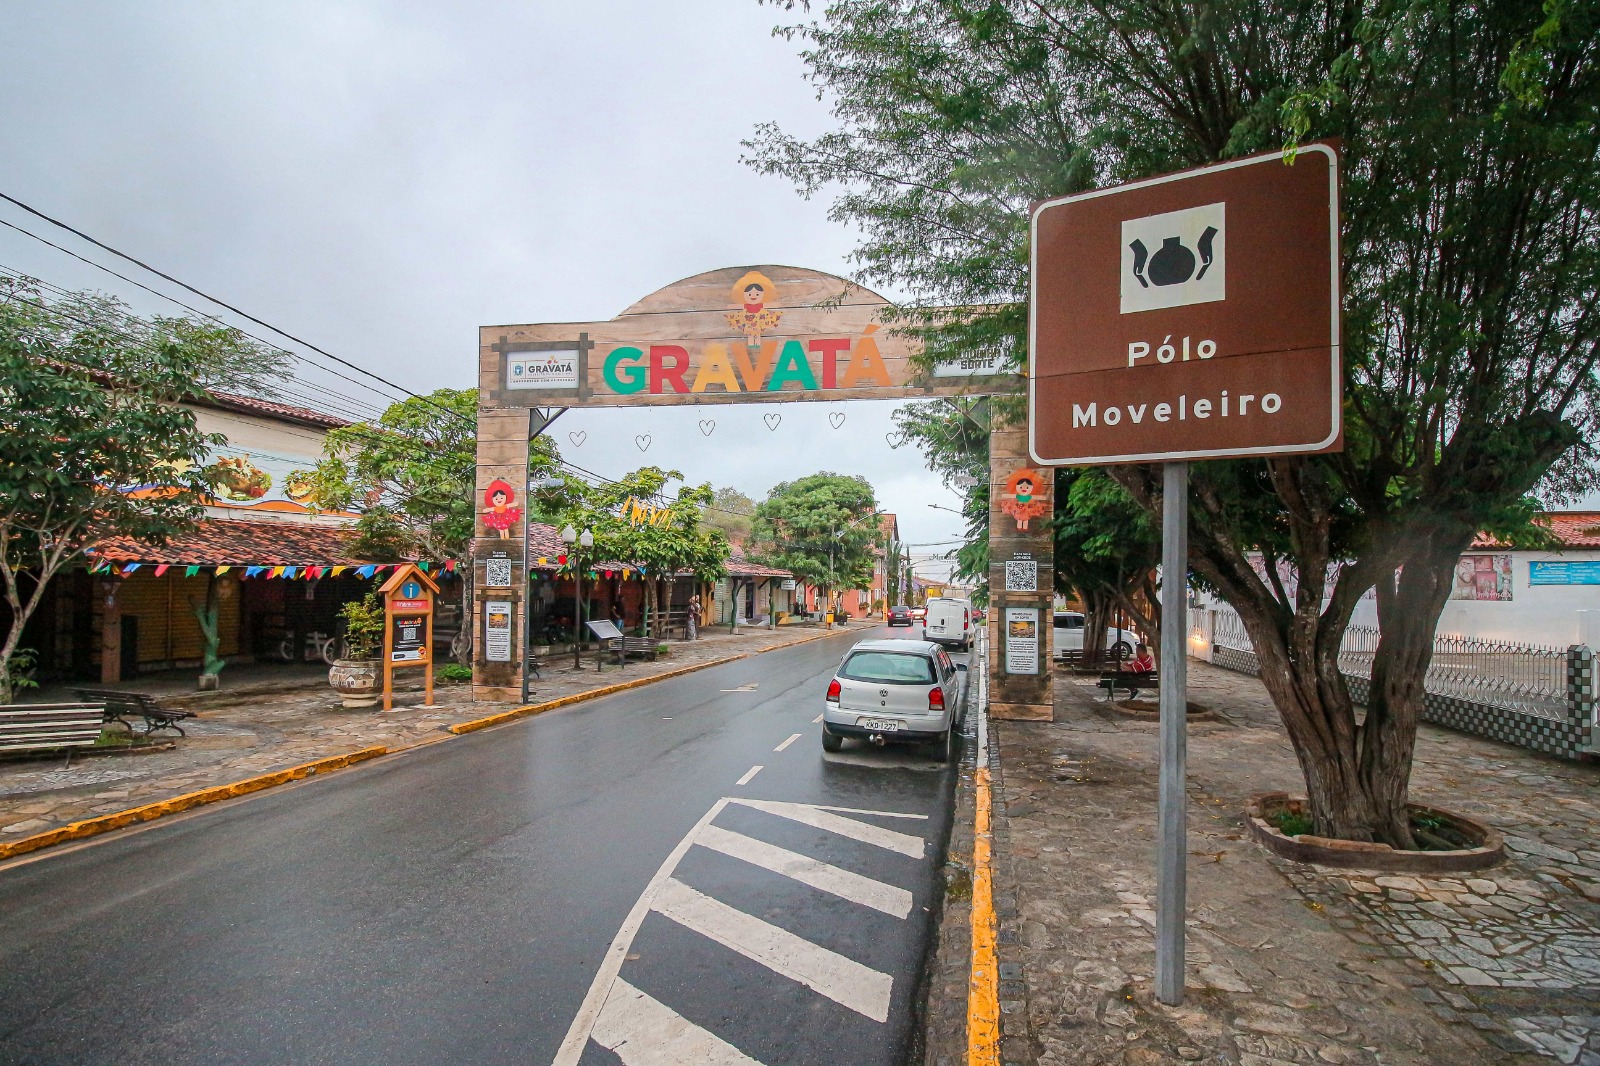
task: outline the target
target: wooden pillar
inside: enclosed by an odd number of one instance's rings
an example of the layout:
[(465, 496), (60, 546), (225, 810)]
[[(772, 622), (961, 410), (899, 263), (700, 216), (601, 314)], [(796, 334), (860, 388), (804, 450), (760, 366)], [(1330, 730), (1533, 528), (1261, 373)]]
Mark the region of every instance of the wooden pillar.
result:
[[(479, 408), (478, 420), (476, 488), (473, 501), (476, 514), (471, 564), (474, 584), (472, 617), (463, 622), (473, 627), (473, 700), (483, 702), (520, 701), (522, 689), (522, 627), (526, 625), (527, 563), (523, 551), (527, 504), (525, 493), (529, 447), (529, 412), (525, 409)], [(510, 602), (512, 624), (510, 661), (492, 661), (486, 658), (484, 631), (486, 605), (493, 602)], [(503, 533), (485, 522), (486, 492), (496, 480), (511, 486), (514, 496), (511, 505), (521, 514)]]
[(121, 612), (117, 594), (121, 584), (120, 579), (106, 575), (98, 583), (98, 591), (101, 597), (101, 659), (100, 684), (117, 684), (122, 680), (120, 672), (121, 660)]
[(990, 436), (989, 635), (990, 716), (996, 719), (1053, 720), (1052, 637), (1054, 561), (1050, 522), (1053, 510), (1053, 470), (1033, 465), (1027, 453), (1027, 428), (1025, 424), (994, 428)]

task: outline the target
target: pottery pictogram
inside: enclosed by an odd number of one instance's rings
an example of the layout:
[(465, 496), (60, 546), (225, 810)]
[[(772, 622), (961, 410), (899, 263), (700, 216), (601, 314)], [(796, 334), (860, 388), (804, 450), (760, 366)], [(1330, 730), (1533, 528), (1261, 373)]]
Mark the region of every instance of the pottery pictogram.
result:
[(1215, 227), (1207, 226), (1197, 242), (1199, 273), (1194, 273), (1197, 261), (1195, 252), (1184, 246), (1178, 236), (1165, 236), (1162, 246), (1152, 255), (1141, 240), (1133, 240), (1129, 246), (1134, 255), (1133, 272), (1142, 287), (1178, 285), (1188, 281), (1202, 279), (1214, 260), (1213, 243), (1218, 231)]

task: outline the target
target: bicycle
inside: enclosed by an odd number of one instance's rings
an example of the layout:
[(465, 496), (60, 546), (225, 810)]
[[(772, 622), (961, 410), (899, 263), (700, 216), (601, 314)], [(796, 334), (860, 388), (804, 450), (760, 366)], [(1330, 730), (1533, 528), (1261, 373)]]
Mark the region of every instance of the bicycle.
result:
[[(315, 662), (319, 660), (331, 666), (342, 657), (346, 649), (344, 641), (337, 636), (313, 630), (304, 633), (304, 645), (300, 652), (304, 662)], [(294, 633), (288, 633), (277, 649), (278, 658), (286, 662), (295, 661)]]

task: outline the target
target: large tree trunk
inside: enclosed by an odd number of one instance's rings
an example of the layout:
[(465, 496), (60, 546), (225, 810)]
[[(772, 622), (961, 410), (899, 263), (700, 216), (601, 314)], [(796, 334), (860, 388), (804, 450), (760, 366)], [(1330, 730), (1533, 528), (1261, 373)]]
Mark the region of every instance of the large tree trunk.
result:
[(1113, 615), (1114, 603), (1111, 595), (1103, 590), (1092, 590), (1080, 593), (1084, 601), (1085, 609), (1081, 658), (1084, 663), (1097, 663), (1103, 661), (1106, 654), (1105, 635)]
[[(451, 645), (451, 653), (458, 664), (471, 667), (472, 663), (475, 616), (473, 606), (473, 568), (470, 562), (464, 566), (458, 566), (456, 571), (461, 577), (460, 623)], [(531, 625), (531, 597), (532, 581), (526, 581), (524, 585), (525, 592), (523, 605), (524, 625)]]

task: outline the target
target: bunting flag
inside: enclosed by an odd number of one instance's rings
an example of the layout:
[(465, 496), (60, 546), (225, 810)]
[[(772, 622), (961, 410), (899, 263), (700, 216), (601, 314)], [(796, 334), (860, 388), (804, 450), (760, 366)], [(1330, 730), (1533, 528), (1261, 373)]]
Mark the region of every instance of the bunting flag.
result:
[(337, 565), (332, 568), (331, 577), (338, 577), (346, 570), (350, 568), (345, 565)]
[(548, 565), (548, 557), (539, 557), (537, 562), (541, 565)]
[(154, 575), (158, 577), (162, 576), (169, 568), (169, 564), (158, 564), (155, 569)]
[(564, 554), (560, 554), (562, 555), (558, 555), (557, 560), (558, 564), (563, 565), (563, 566), (567, 564), (568, 557)]
[(373, 565), (367, 564), (357, 568), (356, 575), (361, 578), (368, 578), (372, 577), (375, 569)]
[(269, 578), (279, 578), (284, 576), (285, 570), (286, 568), (282, 566), (273, 566), (269, 574)]
[(233, 568), (231, 565), (221, 565), (216, 568), (216, 574), (219, 576), (228, 572)]
[(446, 573), (453, 573), (456, 565), (455, 560), (446, 560), (444, 568)]
[(429, 571), (430, 563), (426, 561), (420, 561), (418, 564), (419, 568), (425, 573)]
[(196, 576), (199, 570), (199, 565), (188, 565), (185, 569), (185, 577), (191, 577)]
[(254, 578), (268, 568), (264, 566), (246, 566), (245, 571), (245, 579)]
[(139, 569), (142, 564), (138, 563), (127, 564), (120, 572), (118, 576), (125, 577), (129, 576)]

